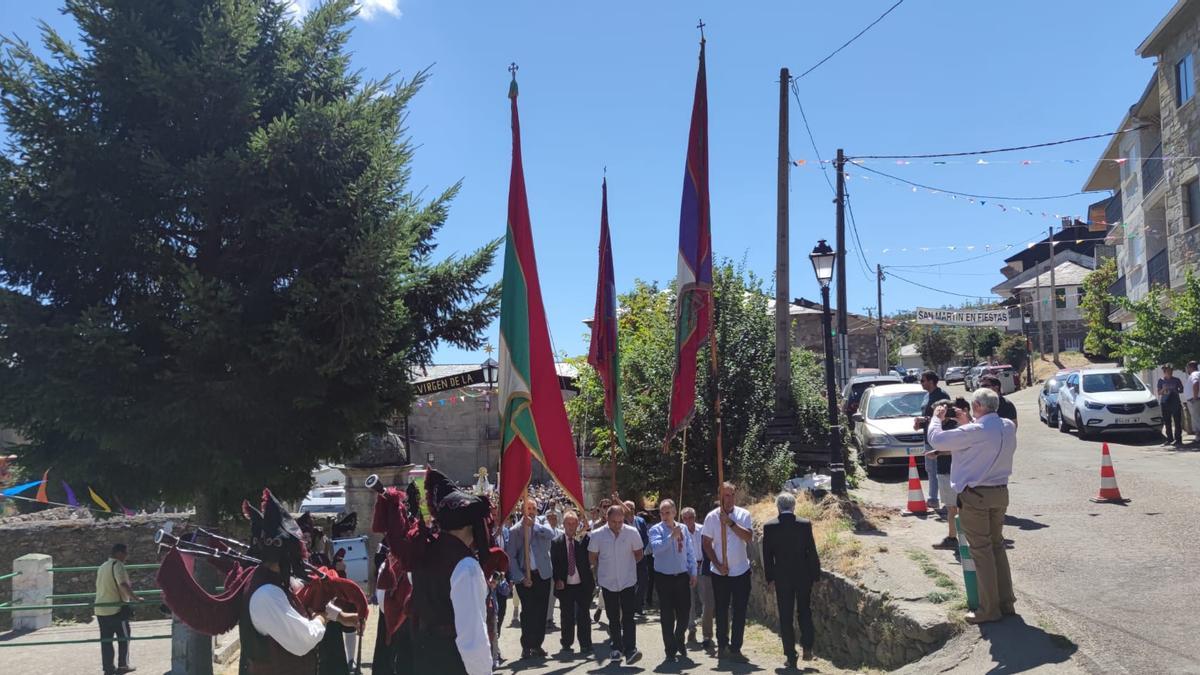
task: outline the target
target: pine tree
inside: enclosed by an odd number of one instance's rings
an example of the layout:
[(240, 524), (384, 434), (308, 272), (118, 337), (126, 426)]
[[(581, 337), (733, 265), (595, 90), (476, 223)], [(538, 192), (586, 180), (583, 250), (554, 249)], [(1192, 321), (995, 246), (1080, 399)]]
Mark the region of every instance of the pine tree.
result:
[(428, 362), (441, 341), (473, 350), (497, 312), (498, 293), (481, 280), (493, 262), (497, 241), (468, 254), (434, 261), (435, 240), (457, 186), (426, 203), (407, 190), (412, 149), (403, 127), (406, 107), (427, 76), (370, 81), (351, 68), (346, 43), (354, 9), (352, 0), (330, 1), (296, 23), (279, 0), (68, 0), (65, 11), (79, 24), (79, 46), (44, 27), (45, 59), (18, 39), (5, 40), (0, 58), (0, 106), (10, 145), (0, 160), (0, 424), (20, 430), (30, 443), (20, 449), (22, 465), (90, 484), (130, 505), (160, 498), (199, 505), (202, 518), (270, 486), (286, 499), (303, 494), (317, 460), (346, 458), (356, 434), (411, 403), (410, 368)]

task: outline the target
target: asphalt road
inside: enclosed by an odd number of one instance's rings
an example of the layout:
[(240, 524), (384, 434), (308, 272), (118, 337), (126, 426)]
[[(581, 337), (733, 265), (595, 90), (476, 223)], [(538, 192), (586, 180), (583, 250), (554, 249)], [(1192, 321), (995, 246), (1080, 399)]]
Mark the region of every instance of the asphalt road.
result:
[[(1030, 608), (1057, 633), (1062, 633), (1079, 646), (1072, 659), (1083, 669), (1098, 673), (1200, 673), (1200, 484), (1200, 450), (1161, 448), (1161, 439), (1114, 434), (1095, 441), (1083, 441), (1074, 433), (1065, 434), (1038, 422), (1035, 387), (1011, 395), (1019, 413), (1018, 446), (1011, 483), (1006, 536), (1015, 542), (1010, 557), (1020, 609)], [(1108, 442), (1122, 496), (1132, 501), (1125, 505), (1097, 504), (1088, 500), (1098, 493), (1102, 442)]]

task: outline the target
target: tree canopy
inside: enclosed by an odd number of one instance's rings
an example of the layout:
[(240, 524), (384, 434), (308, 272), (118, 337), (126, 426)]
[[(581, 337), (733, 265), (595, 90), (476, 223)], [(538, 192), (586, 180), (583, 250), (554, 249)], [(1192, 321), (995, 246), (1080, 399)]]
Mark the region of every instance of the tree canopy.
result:
[(351, 69), (346, 43), (354, 2), (337, 0), (322, 5), (296, 24), (280, 0), (163, 2), (71, 0), (65, 8), (81, 31), (78, 46), (44, 27), (45, 59), (19, 39), (5, 39), (0, 56), (0, 109), (10, 137), (0, 170), (0, 423), (20, 430), (30, 443), (19, 449), (22, 465), (95, 486), (133, 504), (145, 499), (206, 500), (230, 507), (268, 484), (287, 499), (304, 493), (317, 460), (346, 458), (358, 432), (410, 404), (409, 368), (429, 361), (439, 341), (474, 349), (497, 311), (497, 292), (481, 281), (496, 254), (496, 241), (460, 256), (435, 258), (436, 238), (458, 185), (425, 202), (408, 190), (412, 147), (403, 128), (406, 108), (427, 76), (372, 81)]
[[(775, 446), (767, 440), (766, 427), (773, 414), (773, 375), (774, 329), (766, 294), (759, 279), (726, 261), (714, 268), (715, 327), (717, 339), (726, 467), (726, 475), (753, 492), (775, 489), (797, 469), (787, 446)], [(618, 457), (620, 485), (634, 492), (654, 496), (679, 496), (681, 436), (672, 442), (669, 454), (662, 453), (674, 355), (674, 290), (638, 280), (631, 291), (621, 295), (619, 321), (624, 407), (628, 454)], [(685, 501), (694, 504), (715, 493), (716, 471), (715, 416), (709, 351), (703, 348), (698, 361), (697, 408), (686, 437)], [(817, 445), (828, 432), (824, 394), (823, 360), (811, 351), (796, 349), (792, 356), (792, 395), (802, 443)], [(567, 404), (575, 431), (586, 434), (586, 445), (598, 456), (608, 458), (610, 451), (609, 429), (603, 415), (603, 391), (594, 371), (578, 358), (580, 394)]]

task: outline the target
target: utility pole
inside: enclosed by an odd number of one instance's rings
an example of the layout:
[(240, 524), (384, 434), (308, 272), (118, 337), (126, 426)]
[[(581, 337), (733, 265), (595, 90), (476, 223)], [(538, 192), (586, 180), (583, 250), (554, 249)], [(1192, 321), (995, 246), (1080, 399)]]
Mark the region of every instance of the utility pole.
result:
[(788, 143), (789, 119), (788, 88), (790, 84), (789, 70), (785, 67), (780, 69), (779, 92), (779, 115), (777, 181), (776, 283), (775, 306), (775, 416), (777, 420), (786, 420), (790, 428), (791, 413), (789, 409), (790, 395), (790, 354), (791, 342), (790, 331), (789, 246), (789, 147)]
[(876, 308), (877, 320), (877, 344), (878, 358), (880, 374), (884, 374), (888, 372), (888, 366), (887, 361), (888, 351), (884, 336), (883, 323), (882, 300), (882, 288), (883, 274), (881, 264), (877, 264), (877, 304)]
[(835, 267), (837, 286), (837, 338), (839, 369), (839, 388), (844, 385), (849, 378), (849, 365), (847, 336), (846, 261), (845, 218), (845, 157), (843, 149), (839, 148), (835, 159), (836, 179), (836, 260)]
[(1059, 362), (1059, 332), (1057, 318), (1057, 292), (1055, 276), (1055, 258), (1054, 229), (1052, 225), (1049, 229), (1049, 244), (1050, 250), (1049, 259), (1050, 269), (1051, 303), (1052, 344), (1053, 362), (1057, 365)]
[(1046, 353), (1046, 346), (1044, 326), (1042, 311), (1042, 304), (1040, 280), (1040, 270), (1036, 269), (1039, 265), (1035, 264), (1035, 297), (1034, 302), (1036, 310), (1036, 316), (1039, 348), (1039, 352), (1043, 357)]

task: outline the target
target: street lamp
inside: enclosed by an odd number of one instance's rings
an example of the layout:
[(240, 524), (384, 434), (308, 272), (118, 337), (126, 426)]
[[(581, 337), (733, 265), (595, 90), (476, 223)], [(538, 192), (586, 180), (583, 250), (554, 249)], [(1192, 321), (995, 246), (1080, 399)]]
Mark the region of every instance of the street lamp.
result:
[(830, 309), (830, 285), (833, 275), (836, 257), (832, 248), (822, 238), (809, 256), (821, 288), (822, 300), (822, 330), (824, 338), (826, 390), (830, 436), (830, 457), (829, 461), (832, 493), (843, 496), (846, 491), (845, 471), (841, 432), (838, 415), (837, 396), (834, 375), (834, 363), (832, 333), (832, 319)]
[(1032, 318), (1032, 314), (1027, 310), (1023, 312), (1023, 331), (1026, 342), (1027, 356), (1027, 382), (1028, 386), (1033, 386), (1032, 367), (1032, 344), (1029, 335), (1029, 331)]
[(494, 388), (498, 381), (498, 372), (499, 370), (497, 361), (489, 357), (480, 365), (483, 372), (485, 382), (490, 388)]

